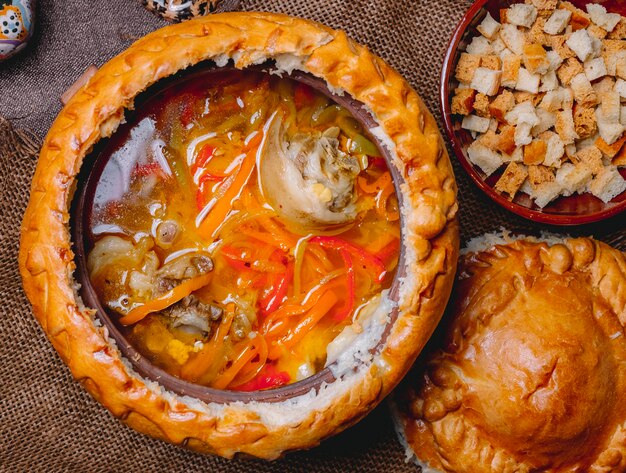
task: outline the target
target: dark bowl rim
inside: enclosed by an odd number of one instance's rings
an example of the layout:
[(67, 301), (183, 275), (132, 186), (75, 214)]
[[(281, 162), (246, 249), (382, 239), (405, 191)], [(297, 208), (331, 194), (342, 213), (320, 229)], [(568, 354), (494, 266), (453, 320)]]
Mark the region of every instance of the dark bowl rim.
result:
[(532, 209), (508, 200), (488, 185), (465, 155), (456, 133), (452, 119), (450, 95), (450, 84), (451, 76), (456, 66), (455, 57), (458, 47), (470, 24), (490, 0), (476, 0), (459, 21), (448, 44), (444, 58), (441, 75), (440, 90), (440, 107), (444, 129), (457, 159), (474, 183), (493, 201), (500, 206), (524, 218), (534, 222), (564, 226), (573, 226), (593, 223), (613, 217), (626, 210), (626, 200), (597, 212), (584, 215), (564, 215), (554, 214)]

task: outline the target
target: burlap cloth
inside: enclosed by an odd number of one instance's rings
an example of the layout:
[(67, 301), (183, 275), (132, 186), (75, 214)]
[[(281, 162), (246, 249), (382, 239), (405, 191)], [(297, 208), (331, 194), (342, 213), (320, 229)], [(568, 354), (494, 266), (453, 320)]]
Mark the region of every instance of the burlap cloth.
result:
[[(385, 405), (379, 408), (360, 424), (309, 452), (294, 453), (277, 462), (229, 461), (199, 455), (140, 435), (118, 422), (76, 383), (47, 340), (31, 313), (30, 307), (22, 291), (17, 265), (19, 224), (28, 198), (29, 184), (36, 162), (34, 158), (17, 159), (3, 153), (0, 162), (0, 472), (151, 472), (155, 471), (286, 472), (415, 472), (415, 467), (404, 462), (404, 452), (396, 440)], [(133, 40), (161, 26), (164, 22), (142, 8), (137, 0), (43, 0), (39, 6), (38, 35), (27, 52), (0, 66), (0, 115), (10, 118), (17, 127), (30, 128), (42, 138), (60, 108), (58, 97), (91, 64), (100, 65), (130, 45)], [(445, 48), (454, 27), (471, 2), (463, 0), (243, 0), (242, 8), (249, 10), (272, 10), (314, 19), (336, 28), (341, 28), (384, 58), (404, 75), (418, 91), (439, 119), (438, 81)], [(462, 239), (505, 226), (516, 230), (537, 231), (539, 227), (498, 208), (484, 197), (455, 162), (461, 208)], [(589, 234), (624, 246), (623, 217), (602, 224), (569, 231), (575, 234)]]

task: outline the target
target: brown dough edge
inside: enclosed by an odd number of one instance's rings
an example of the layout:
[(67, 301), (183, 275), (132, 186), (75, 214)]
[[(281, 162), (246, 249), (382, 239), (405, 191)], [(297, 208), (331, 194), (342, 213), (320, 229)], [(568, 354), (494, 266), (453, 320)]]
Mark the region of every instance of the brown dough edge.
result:
[[(19, 261), (24, 289), (46, 334), (74, 376), (105, 407), (137, 431), (200, 451), (231, 458), (239, 452), (267, 459), (277, 458), (285, 451), (311, 447), (362, 418), (401, 380), (439, 321), (452, 287), (458, 253), (456, 186), (448, 156), (435, 121), (419, 97), (396, 71), (343, 33), (306, 20), (270, 13), (224, 13), (168, 26), (141, 39), (102, 67), (61, 111), (46, 137), (32, 184), (30, 201), (23, 220)], [(400, 314), (379, 356), (358, 381), (338, 396), (329, 408), (310, 411), (305, 421), (297, 425), (268, 426), (244, 405), (227, 405), (219, 418), (190, 404), (189, 400), (150, 386), (128, 369), (104, 328), (94, 323), (94, 311), (84, 307), (76, 292), (69, 228), (69, 208), (82, 160), (100, 138), (111, 136), (121, 121), (125, 108), (132, 108), (134, 97), (150, 85), (189, 66), (223, 54), (233, 57), (239, 69), (286, 53), (302, 58), (307, 71), (326, 80), (331, 87), (341, 88), (368, 106), (396, 147), (398, 165), (407, 181), (402, 190), (407, 209), (404, 243), (410, 245), (409, 275), (401, 292)]]

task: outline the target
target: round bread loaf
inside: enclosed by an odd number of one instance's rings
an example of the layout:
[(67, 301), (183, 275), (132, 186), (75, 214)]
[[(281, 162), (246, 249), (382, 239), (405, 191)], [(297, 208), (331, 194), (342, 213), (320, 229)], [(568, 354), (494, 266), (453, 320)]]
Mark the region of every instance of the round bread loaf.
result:
[[(42, 327), (73, 374), (98, 401), (133, 428), (153, 436), (203, 452), (230, 457), (240, 453), (267, 459), (277, 458), (285, 451), (310, 447), (361, 419), (402, 379), (438, 323), (449, 296), (455, 272), (458, 250), (456, 187), (450, 163), (436, 123), (416, 93), (398, 73), (364, 47), (353, 42), (345, 34), (306, 20), (270, 13), (226, 13), (204, 17), (163, 28), (143, 38), (103, 66), (70, 100), (54, 123), (44, 143), (32, 186), (31, 198), (23, 222), (19, 261), (24, 287)], [(378, 311), (381, 315), (359, 333), (354, 332), (333, 369), (334, 380), (302, 394), (260, 401), (251, 394), (248, 402), (207, 402), (166, 391), (157, 381), (140, 377), (117, 348), (92, 308), (86, 307), (78, 294), (69, 224), (69, 209), (82, 161), (98, 141), (113, 134), (138, 94), (156, 82), (204, 60), (220, 67), (231, 64), (240, 69), (272, 60), (281, 71), (301, 70), (324, 80), (330, 89), (339, 94), (348, 94), (364, 105), (378, 125), (371, 131), (385, 146), (402, 179), (400, 191), (404, 264), (398, 271), (402, 278), (396, 296)], [(395, 310), (398, 317), (388, 317)]]
[(407, 388), (398, 398), (397, 420), (401, 437), (426, 471), (464, 472), (547, 471), (626, 471), (626, 410), (623, 400), (626, 383), (626, 342), (623, 325), (626, 320), (626, 259), (623, 253), (597, 241), (581, 238), (545, 242), (522, 240), (480, 248), (461, 257), (456, 298), (442, 328), (442, 337), (419, 365), (419, 373), (407, 381)]

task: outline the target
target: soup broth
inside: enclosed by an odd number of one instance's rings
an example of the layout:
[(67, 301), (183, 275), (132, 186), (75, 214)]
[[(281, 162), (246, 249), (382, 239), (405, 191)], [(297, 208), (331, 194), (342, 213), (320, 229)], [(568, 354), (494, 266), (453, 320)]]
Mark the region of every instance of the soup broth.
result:
[(398, 203), (389, 169), (363, 128), (347, 110), (303, 83), (256, 71), (224, 71), (176, 83), (149, 99), (118, 133), (104, 152), (110, 155), (98, 179), (90, 210), (87, 269), (100, 301), (135, 348), (157, 366), (184, 380), (219, 389), (248, 391), (272, 388), (300, 380), (319, 372), (327, 363), (327, 347), (348, 324), (357, 324), (360, 315), (376, 308), (383, 290), (390, 288), (399, 259), (400, 233)]

